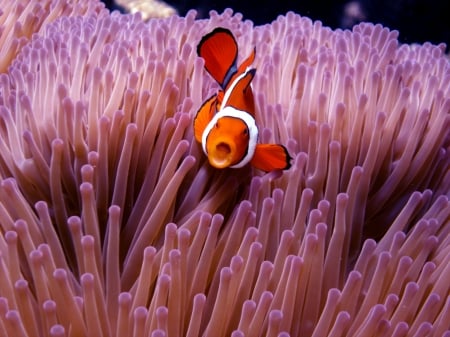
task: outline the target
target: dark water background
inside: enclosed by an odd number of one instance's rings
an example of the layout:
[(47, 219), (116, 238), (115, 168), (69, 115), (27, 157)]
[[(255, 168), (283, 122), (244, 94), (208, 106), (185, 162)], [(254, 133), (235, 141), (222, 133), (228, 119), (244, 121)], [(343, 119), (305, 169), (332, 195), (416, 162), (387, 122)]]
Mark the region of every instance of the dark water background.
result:
[[(449, 51), (450, 37), (450, 12), (447, 8), (450, 4), (449, 0), (360, 0), (356, 1), (340, 0), (311, 0), (307, 1), (269, 0), (250, 1), (240, 0), (218, 0), (214, 1), (202, 0), (167, 0), (166, 2), (177, 9), (179, 15), (184, 15), (190, 9), (197, 9), (199, 18), (208, 18), (208, 12), (213, 9), (220, 13), (228, 6), (236, 12), (242, 13), (245, 19), (252, 20), (255, 25), (259, 25), (272, 22), (279, 15), (284, 14), (288, 11), (293, 11), (303, 16), (307, 16), (314, 20), (321, 20), (323, 25), (333, 28), (348, 28), (361, 21), (368, 21), (381, 24), (393, 30), (399, 30), (399, 40), (404, 43), (423, 43), (427, 41), (437, 44), (443, 42), (447, 44), (447, 51)], [(104, 0), (108, 7), (114, 10), (113, 0)]]

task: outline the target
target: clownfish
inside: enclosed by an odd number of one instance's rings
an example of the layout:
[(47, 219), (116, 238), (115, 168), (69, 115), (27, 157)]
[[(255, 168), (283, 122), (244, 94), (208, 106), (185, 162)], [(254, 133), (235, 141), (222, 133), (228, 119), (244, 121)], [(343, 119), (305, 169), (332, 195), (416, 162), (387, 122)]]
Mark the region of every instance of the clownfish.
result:
[(220, 86), (221, 90), (204, 102), (198, 111), (194, 119), (194, 133), (196, 141), (201, 143), (203, 151), (206, 155), (210, 164), (216, 168), (240, 168), (249, 163), (254, 167), (267, 172), (280, 169), (289, 169), (291, 158), (286, 148), (279, 144), (258, 144), (258, 128), (255, 121), (255, 107), (253, 94), (251, 86), (251, 82), (255, 75), (256, 69), (250, 67), (255, 58), (255, 48), (251, 54), (239, 67), (237, 66), (238, 46), (233, 34), (227, 29), (218, 27), (203, 37), (197, 47), (198, 56), (204, 59), (204, 66), (206, 70)]

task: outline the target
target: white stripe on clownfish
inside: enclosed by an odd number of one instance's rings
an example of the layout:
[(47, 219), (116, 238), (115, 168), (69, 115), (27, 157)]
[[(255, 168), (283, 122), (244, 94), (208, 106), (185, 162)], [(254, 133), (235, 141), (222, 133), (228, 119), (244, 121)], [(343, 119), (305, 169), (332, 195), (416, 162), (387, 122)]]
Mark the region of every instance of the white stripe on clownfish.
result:
[(254, 117), (250, 114), (244, 111), (242, 111), (230, 106), (226, 106), (216, 113), (212, 119), (208, 124), (205, 129), (202, 135), (202, 148), (205, 154), (208, 154), (206, 147), (207, 139), (208, 136), (220, 118), (224, 117), (228, 117), (237, 118), (243, 121), (246, 125), (248, 129), (249, 133), (249, 138), (247, 150), (246, 154), (239, 162), (229, 167), (234, 168), (239, 168), (244, 166), (252, 160), (255, 150), (257, 142), (258, 136), (258, 128), (255, 121)]
[[(226, 106), (231, 94), (240, 80), (246, 76), (248, 72), (252, 69), (251, 67), (247, 67), (245, 71), (236, 78), (234, 80), (227, 89), (224, 93), (223, 102), (222, 100), (221, 106), (221, 110)], [(251, 88), (253, 88), (252, 84), (250, 83)]]

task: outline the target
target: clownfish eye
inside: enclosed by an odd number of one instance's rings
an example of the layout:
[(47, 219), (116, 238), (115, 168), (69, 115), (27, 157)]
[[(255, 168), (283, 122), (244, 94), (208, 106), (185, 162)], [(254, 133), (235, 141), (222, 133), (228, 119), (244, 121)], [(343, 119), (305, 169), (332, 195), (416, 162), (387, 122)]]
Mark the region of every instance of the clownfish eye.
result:
[(248, 135), (249, 131), (248, 128), (245, 128), (243, 131), (243, 135), (246, 135), (244, 136)]

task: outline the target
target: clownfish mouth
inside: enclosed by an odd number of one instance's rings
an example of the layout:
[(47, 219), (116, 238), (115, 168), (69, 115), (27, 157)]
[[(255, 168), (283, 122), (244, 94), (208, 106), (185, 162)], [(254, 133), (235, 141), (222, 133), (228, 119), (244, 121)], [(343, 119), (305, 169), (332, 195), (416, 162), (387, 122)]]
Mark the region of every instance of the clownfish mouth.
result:
[(230, 145), (228, 143), (224, 142), (218, 142), (213, 149), (213, 153), (209, 153), (209, 158), (211, 165), (212, 165), (217, 168), (224, 168), (230, 166), (232, 163), (233, 158), (232, 149)]

